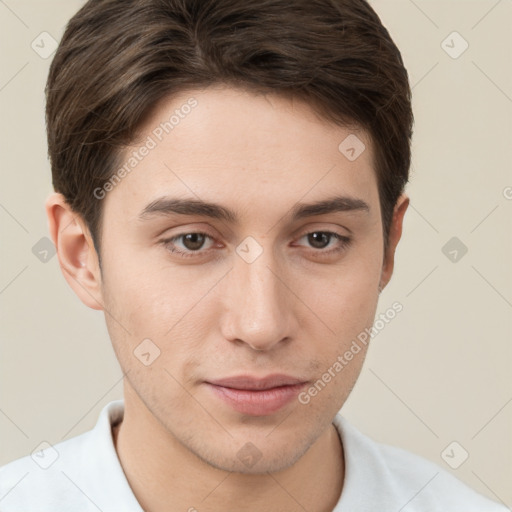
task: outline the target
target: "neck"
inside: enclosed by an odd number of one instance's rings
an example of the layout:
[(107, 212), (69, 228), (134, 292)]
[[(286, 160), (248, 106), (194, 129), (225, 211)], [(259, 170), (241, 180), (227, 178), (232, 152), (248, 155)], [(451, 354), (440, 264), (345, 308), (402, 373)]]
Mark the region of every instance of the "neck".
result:
[(224, 471), (208, 464), (186, 448), (150, 414), (132, 414), (132, 409), (125, 395), (125, 414), (122, 422), (113, 428), (114, 444), (124, 472), (136, 498), (146, 512), (202, 511), (219, 512), (261, 511), (276, 512), (284, 510), (291, 512), (307, 510), (313, 512), (331, 512), (340, 498), (344, 475), (344, 460), (343, 449), (336, 427), (332, 424), (297, 462), (283, 471), (261, 474), (245, 474)]

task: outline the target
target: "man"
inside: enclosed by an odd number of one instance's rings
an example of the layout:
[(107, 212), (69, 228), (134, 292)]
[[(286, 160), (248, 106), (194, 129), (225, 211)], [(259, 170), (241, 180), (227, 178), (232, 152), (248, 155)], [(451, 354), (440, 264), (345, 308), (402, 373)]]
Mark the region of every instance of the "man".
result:
[(377, 444), (338, 415), (361, 372), (380, 292), (389, 282), (409, 200), (403, 191), (408, 178), (413, 118), (407, 74), (399, 52), (374, 11), (364, 0), (265, 0), (250, 3), (237, 0), (90, 0), (70, 21), (51, 66), (47, 87), (47, 124), (54, 189), (45, 206), (64, 277), (86, 306), (104, 311), (109, 334), (124, 375), (124, 399), (106, 405), (94, 429), (34, 455), (50, 462), (37, 465), (29, 455), (0, 468), (0, 510), (5, 511), (304, 511), (505, 511), (432, 463), (395, 447)]

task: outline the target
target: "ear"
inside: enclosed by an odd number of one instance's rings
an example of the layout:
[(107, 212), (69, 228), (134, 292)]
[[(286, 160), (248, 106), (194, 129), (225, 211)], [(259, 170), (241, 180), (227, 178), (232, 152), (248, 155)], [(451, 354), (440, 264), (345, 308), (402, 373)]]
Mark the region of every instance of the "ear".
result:
[(404, 216), (409, 204), (409, 199), (406, 195), (402, 194), (397, 201), (394, 209), (392, 221), (390, 227), (388, 242), (388, 246), (384, 256), (383, 266), (381, 274), (381, 279), (379, 289), (382, 290), (387, 285), (391, 278), (394, 267), (394, 257), (396, 248), (401, 237)]
[(63, 195), (59, 193), (52, 193), (45, 202), (45, 206), (50, 234), (56, 248), (60, 267), (67, 282), (84, 304), (93, 309), (104, 310), (101, 289), (101, 275), (98, 258), (90, 233), (83, 219), (70, 208)]

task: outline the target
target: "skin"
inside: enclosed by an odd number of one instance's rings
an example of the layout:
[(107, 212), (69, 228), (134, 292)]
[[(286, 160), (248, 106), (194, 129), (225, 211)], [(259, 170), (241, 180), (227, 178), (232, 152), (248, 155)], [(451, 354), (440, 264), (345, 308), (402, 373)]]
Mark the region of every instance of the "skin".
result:
[[(379, 294), (391, 278), (395, 253), (409, 199), (401, 195), (395, 207), (387, 254), (383, 252), (382, 223), (371, 141), (365, 132), (335, 125), (317, 116), (307, 104), (272, 94), (262, 95), (223, 86), (185, 92), (162, 101), (140, 128), (140, 142), (192, 96), (199, 104), (103, 199), (104, 217), (101, 241), (102, 270), (84, 220), (72, 212), (60, 194), (51, 194), (45, 206), (63, 275), (85, 305), (105, 312), (107, 326), (124, 378), (125, 415), (122, 424), (113, 433), (117, 453), (130, 485), (145, 511), (170, 511), (331, 511), (339, 499), (344, 475), (343, 448), (332, 421), (348, 397), (360, 373), (366, 352), (365, 346), (341, 372), (306, 405), (295, 399), (272, 415), (249, 416), (236, 411), (212, 393), (205, 381), (243, 374), (260, 377), (279, 372), (313, 383), (347, 350), (358, 334), (373, 325)], [(138, 216), (147, 204), (164, 195), (215, 202), (236, 212), (238, 223), (201, 216), (155, 215), (141, 221)], [(296, 202), (307, 203), (328, 198), (335, 194), (361, 199), (369, 205), (369, 211), (334, 212), (291, 221), (290, 213)], [(340, 142), (354, 132), (367, 147), (355, 161), (349, 161), (338, 149)], [(194, 254), (188, 259), (170, 251), (161, 240), (193, 232), (208, 233), (201, 248), (182, 237), (174, 240), (174, 248)], [(148, 367), (133, 354), (137, 346), (149, 337), (161, 353)], [(253, 237), (264, 252), (249, 264), (235, 250), (247, 236)], [(249, 468), (236, 454), (250, 441), (262, 457)], [(327, 231), (351, 238), (345, 247), (333, 236), (316, 243), (306, 234)], [(142, 142), (124, 151), (127, 158)], [(320, 256), (340, 246), (340, 251)]]

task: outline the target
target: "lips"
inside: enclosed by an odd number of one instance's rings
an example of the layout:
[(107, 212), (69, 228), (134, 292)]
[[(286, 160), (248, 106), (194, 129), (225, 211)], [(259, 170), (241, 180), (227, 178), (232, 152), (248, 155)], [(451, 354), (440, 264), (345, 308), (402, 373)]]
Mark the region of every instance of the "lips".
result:
[(307, 382), (301, 379), (281, 374), (275, 374), (260, 378), (249, 376), (238, 376), (209, 381), (205, 383), (215, 396), (240, 413), (253, 416), (261, 416), (273, 414), (288, 404), (296, 397)]
[(211, 381), (208, 383), (227, 388), (246, 390), (252, 390), (257, 391), (270, 389), (282, 386), (291, 386), (304, 383), (304, 380), (281, 374), (274, 374), (262, 378), (258, 378), (247, 376), (237, 376)]

